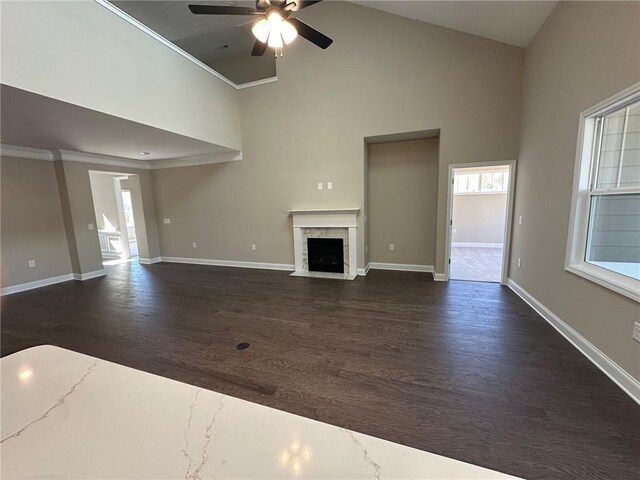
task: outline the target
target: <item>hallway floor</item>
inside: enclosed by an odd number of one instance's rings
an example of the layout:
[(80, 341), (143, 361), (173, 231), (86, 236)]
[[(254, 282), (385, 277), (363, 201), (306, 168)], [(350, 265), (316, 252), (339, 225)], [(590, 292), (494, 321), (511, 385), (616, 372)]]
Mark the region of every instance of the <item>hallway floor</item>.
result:
[(458, 247), (452, 246), (451, 251), (451, 257), (450, 278), (457, 280), (482, 281), (485, 282), (500, 282), (501, 276), (503, 248), (499, 247), (480, 248), (476, 247)]

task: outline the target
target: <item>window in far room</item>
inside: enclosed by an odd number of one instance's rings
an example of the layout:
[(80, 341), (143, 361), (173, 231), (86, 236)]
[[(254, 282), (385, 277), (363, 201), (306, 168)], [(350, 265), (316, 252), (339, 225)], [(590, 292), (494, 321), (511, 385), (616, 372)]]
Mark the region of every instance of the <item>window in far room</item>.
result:
[(581, 121), (581, 139), (577, 160), (571, 225), (566, 266), (568, 270), (640, 301), (640, 84), (636, 86), (582, 114)]
[(483, 171), (456, 175), (454, 179), (454, 194), (498, 193), (506, 193), (508, 182), (508, 171), (503, 169), (499, 171)]

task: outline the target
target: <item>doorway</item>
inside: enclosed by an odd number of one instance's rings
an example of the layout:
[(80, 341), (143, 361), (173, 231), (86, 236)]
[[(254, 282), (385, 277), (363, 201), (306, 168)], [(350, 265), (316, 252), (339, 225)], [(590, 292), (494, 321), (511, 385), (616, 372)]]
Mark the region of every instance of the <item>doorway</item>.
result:
[(458, 280), (505, 283), (510, 229), (512, 196), (515, 162), (499, 162), (465, 165), (450, 165), (449, 215), (448, 248), (448, 279)]
[(130, 180), (137, 175), (122, 174), (111, 172), (91, 171), (89, 172), (100, 250), (104, 266), (138, 259), (139, 252), (137, 239), (135, 219), (137, 212), (132, 189), (136, 184)]
[(126, 235), (128, 240), (128, 249), (130, 258), (137, 258), (139, 254), (135, 226), (135, 221), (133, 211), (133, 204), (131, 191), (127, 189), (121, 189), (123, 211), (124, 223), (126, 231)]

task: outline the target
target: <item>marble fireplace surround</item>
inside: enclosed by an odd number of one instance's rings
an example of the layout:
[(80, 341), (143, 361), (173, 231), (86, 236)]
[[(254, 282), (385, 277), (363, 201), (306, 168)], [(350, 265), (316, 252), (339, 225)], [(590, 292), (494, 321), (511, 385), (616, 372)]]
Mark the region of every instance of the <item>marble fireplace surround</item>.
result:
[[(292, 215), (293, 222), (295, 269), (291, 276), (297, 276), (351, 280), (357, 278), (357, 239), (356, 235), (358, 208), (344, 208), (342, 209), (292, 209), (287, 212)], [(314, 272), (308, 269), (307, 238), (338, 238), (343, 239), (344, 257), (344, 273)]]

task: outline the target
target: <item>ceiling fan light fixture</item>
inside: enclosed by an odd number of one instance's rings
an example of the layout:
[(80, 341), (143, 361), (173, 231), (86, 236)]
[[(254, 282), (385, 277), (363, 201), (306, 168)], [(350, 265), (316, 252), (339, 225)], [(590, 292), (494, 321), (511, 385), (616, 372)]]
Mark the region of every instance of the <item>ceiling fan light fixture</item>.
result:
[(281, 34), (278, 32), (271, 32), (268, 39), (268, 46), (271, 48), (278, 49), (282, 49), (283, 45), (283, 40)]
[(278, 10), (273, 10), (268, 13), (267, 18), (269, 29), (271, 34), (276, 33), (280, 34), (282, 25), (284, 20), (282, 16)]
[(284, 42), (287, 45), (294, 41), (298, 34), (297, 30), (295, 28), (292, 24), (285, 20), (281, 24), (281, 35)]
[(255, 24), (252, 28), (252, 32), (256, 39), (263, 43), (266, 43), (269, 37), (269, 33), (270, 31), (269, 26), (269, 22), (263, 18)]

